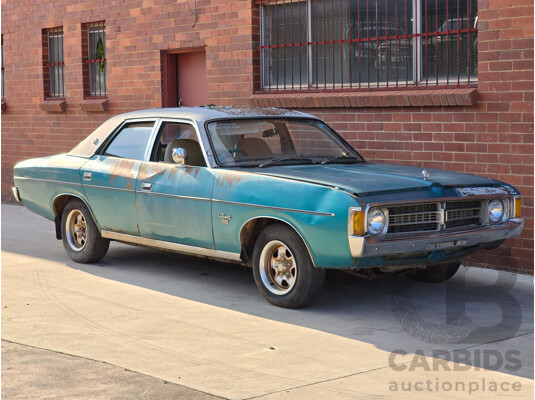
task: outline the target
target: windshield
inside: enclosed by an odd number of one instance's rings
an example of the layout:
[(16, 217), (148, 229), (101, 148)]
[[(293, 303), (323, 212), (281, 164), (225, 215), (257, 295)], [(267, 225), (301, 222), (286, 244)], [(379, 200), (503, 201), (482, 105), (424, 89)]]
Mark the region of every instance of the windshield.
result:
[(263, 167), (271, 165), (292, 164), (335, 163), (345, 163), (364, 162), (363, 158), (324, 123), (317, 120), (295, 119), (237, 119), (216, 121), (208, 123), (207, 128), (215, 153), (218, 163), (223, 166), (256, 166)]

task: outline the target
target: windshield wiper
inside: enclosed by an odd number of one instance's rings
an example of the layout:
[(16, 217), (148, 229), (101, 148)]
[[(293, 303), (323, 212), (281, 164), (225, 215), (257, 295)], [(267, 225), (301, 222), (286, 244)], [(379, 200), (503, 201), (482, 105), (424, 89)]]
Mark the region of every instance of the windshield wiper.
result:
[(280, 158), (271, 160), (266, 162), (259, 165), (257, 166), (260, 168), (271, 165), (275, 165), (279, 163), (283, 163), (287, 161), (306, 161), (312, 163), (313, 163), (313, 160), (309, 158), (305, 158), (299, 157), (290, 156), (288, 157)]
[(361, 162), (365, 161), (361, 159), (350, 155), (344, 154), (340, 155), (329, 158), (321, 162), (320, 164), (323, 165), (333, 162), (337, 162), (341, 161), (346, 162), (344, 161), (355, 162)]

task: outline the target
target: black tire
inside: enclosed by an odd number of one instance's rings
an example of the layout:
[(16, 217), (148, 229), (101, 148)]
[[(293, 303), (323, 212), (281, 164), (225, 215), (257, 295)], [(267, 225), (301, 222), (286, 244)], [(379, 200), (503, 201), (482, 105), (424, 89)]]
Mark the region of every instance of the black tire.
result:
[(90, 263), (97, 262), (105, 256), (108, 250), (110, 241), (101, 237), (100, 233), (87, 206), (81, 200), (73, 199), (67, 203), (62, 214), (61, 229), (63, 244), (67, 254), (73, 261), (80, 263)]
[(437, 283), (445, 281), (451, 278), (458, 270), (461, 264), (460, 260), (453, 262), (442, 264), (428, 266), (424, 269), (418, 270), (407, 274), (407, 277), (415, 281), (430, 283)]
[[(307, 249), (299, 235), (288, 226), (280, 224), (271, 224), (259, 236), (255, 244), (253, 255), (253, 273), (256, 284), (263, 297), (272, 304), (280, 307), (291, 308), (300, 308), (310, 304), (319, 296), (325, 280), (325, 270), (314, 267)], [(279, 270), (272, 267), (272, 262), (278, 262)]]

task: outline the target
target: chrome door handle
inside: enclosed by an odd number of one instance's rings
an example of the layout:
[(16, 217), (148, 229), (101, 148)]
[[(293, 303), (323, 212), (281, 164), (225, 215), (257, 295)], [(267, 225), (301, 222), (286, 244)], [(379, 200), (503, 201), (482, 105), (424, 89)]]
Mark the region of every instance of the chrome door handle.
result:
[(147, 191), (151, 191), (152, 187), (152, 183), (142, 183), (141, 188), (141, 190)]
[(90, 172), (84, 172), (83, 177), (84, 180), (89, 181), (92, 179), (92, 173)]

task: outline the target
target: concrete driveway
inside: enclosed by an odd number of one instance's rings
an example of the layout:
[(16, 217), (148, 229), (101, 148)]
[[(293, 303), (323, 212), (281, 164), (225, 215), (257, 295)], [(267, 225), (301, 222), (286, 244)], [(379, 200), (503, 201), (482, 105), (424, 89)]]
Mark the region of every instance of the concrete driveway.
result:
[(318, 301), (304, 310), (290, 310), (277, 308), (266, 303), (257, 291), (250, 270), (244, 267), (112, 243), (108, 254), (99, 264), (81, 265), (68, 260), (60, 241), (55, 240), (54, 224), (18, 206), (2, 205), (2, 339), (87, 359), (101, 361), (215, 396), (232, 399), (260, 398), (281, 399), (427, 398), (434, 396), (457, 398), (533, 398), (533, 277), (465, 267), (446, 284), (416, 284), (402, 278), (390, 277), (369, 281), (338, 272), (329, 273), (327, 283)]

